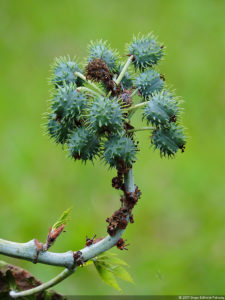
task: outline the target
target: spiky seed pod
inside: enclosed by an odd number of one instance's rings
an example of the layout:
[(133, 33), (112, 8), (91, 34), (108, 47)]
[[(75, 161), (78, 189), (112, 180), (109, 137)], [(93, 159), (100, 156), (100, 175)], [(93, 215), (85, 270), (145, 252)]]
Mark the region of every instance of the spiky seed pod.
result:
[(97, 58), (100, 59), (102, 59), (107, 65), (110, 70), (110, 71), (114, 71), (116, 68), (116, 64), (118, 59), (118, 55), (117, 51), (112, 50), (106, 41), (105, 41), (99, 40), (101, 41), (92, 42), (90, 43), (89, 48), (89, 55), (88, 62), (89, 62)]
[(140, 74), (136, 79), (135, 83), (135, 87), (138, 88), (139, 92), (140, 92), (144, 99), (148, 99), (154, 92), (161, 91), (163, 88), (164, 83), (162, 79), (160, 78), (160, 74), (154, 70), (146, 70), (146, 71)]
[(162, 58), (163, 54), (163, 49), (160, 45), (156, 40), (156, 39), (153, 35), (149, 34), (149, 35), (141, 37), (140, 36), (136, 37), (134, 37), (133, 41), (128, 47), (128, 54), (134, 56), (134, 58), (133, 62), (134, 66), (142, 71), (146, 68), (156, 64)]
[(117, 135), (112, 137), (105, 143), (104, 151), (104, 155), (105, 161), (111, 166), (109, 167), (114, 167), (118, 168), (122, 166), (123, 167), (130, 167), (132, 164), (136, 159), (136, 153), (137, 149), (133, 141), (130, 137), (120, 136)]
[(107, 97), (104, 97), (100, 96), (93, 99), (93, 101), (89, 106), (87, 110), (89, 114), (88, 119), (89, 124), (91, 131), (100, 134), (107, 132), (105, 133), (118, 133), (123, 127), (123, 113), (120, 104), (116, 98), (111, 99)]
[(81, 71), (78, 65), (75, 61), (70, 59), (70, 57), (60, 57), (58, 58), (57, 58), (55, 63), (53, 67), (54, 76), (52, 82), (57, 86), (63, 85), (64, 81), (67, 84), (72, 83), (78, 85), (76, 86), (80, 86), (83, 85), (83, 81), (79, 78), (74, 75), (74, 72), (81, 72)]
[(99, 138), (91, 133), (90, 133), (88, 129), (84, 127), (79, 127), (75, 129), (74, 129), (70, 135), (69, 137), (68, 144), (68, 148), (70, 152), (70, 154), (75, 160), (80, 159), (85, 162), (88, 160), (93, 160), (98, 154), (100, 146), (100, 142)]
[(46, 125), (48, 134), (57, 144), (62, 143), (60, 144), (65, 144), (67, 141), (69, 132), (71, 128), (67, 125), (69, 124), (62, 123), (58, 120), (57, 119), (55, 114), (53, 114), (49, 116), (49, 118), (48, 122)]
[(74, 125), (75, 122), (80, 120), (82, 111), (86, 108), (87, 103), (87, 99), (85, 94), (76, 90), (76, 86), (74, 84), (71, 84), (67, 85), (62, 85), (64, 86), (58, 88), (54, 97), (52, 101), (52, 107), (51, 105), (53, 112), (58, 116), (56, 117), (62, 121), (60, 122), (66, 122), (73, 123)]
[(179, 109), (178, 102), (174, 96), (169, 92), (165, 90), (162, 91), (153, 93), (152, 97), (148, 104), (145, 108), (144, 111), (143, 116), (147, 121), (147, 122), (157, 126), (159, 125), (166, 126), (171, 122), (176, 122), (177, 117), (179, 113)]
[(160, 151), (160, 155), (162, 156), (173, 157), (180, 148), (182, 152), (184, 152), (186, 140), (185, 139), (182, 128), (173, 123), (168, 127), (156, 128), (153, 132), (153, 134), (151, 138), (152, 144), (153, 145), (155, 149), (159, 149)]

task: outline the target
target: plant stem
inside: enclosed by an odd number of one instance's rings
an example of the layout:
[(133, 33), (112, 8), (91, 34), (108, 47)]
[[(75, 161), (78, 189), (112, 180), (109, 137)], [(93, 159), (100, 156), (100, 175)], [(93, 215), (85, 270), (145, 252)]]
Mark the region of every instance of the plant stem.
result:
[(136, 128), (128, 130), (127, 132), (130, 133), (138, 131), (155, 130), (154, 129), (156, 128), (152, 127), (144, 127), (140, 128)]
[(101, 95), (97, 92), (96, 92), (93, 90), (86, 87), (79, 87), (75, 89), (79, 92), (79, 91), (83, 92), (82, 91), (91, 93), (93, 95), (97, 96)]
[(117, 86), (121, 81), (125, 74), (125, 73), (127, 70), (129, 66), (133, 59), (133, 55), (131, 55), (128, 59), (121, 72), (117, 79), (116, 78), (115, 82)]
[(143, 102), (130, 107), (130, 108), (125, 109), (128, 111), (130, 111), (135, 110), (139, 108), (143, 107), (149, 104), (150, 101), (145, 101), (147, 102)]
[(91, 81), (86, 78), (82, 73), (78, 72), (74, 72), (74, 75), (80, 78), (85, 81), (90, 85), (102, 95), (105, 96), (105, 93), (97, 86)]
[[(75, 271), (74, 266), (76, 262), (74, 258), (74, 252), (70, 251), (63, 253), (55, 253), (47, 251), (38, 251), (35, 239), (30, 241), (26, 243), (18, 243), (4, 240), (0, 238), (0, 254), (30, 261), (43, 263), (48, 265), (63, 266), (67, 268), (64, 271), (54, 278), (48, 282), (41, 285), (37, 287), (23, 292), (19, 292), (11, 291), (10, 296), (14, 298), (29, 295), (40, 292), (53, 286), (60, 282), (69, 276)], [(80, 250), (82, 255), (83, 263), (110, 249), (115, 246), (118, 241), (126, 229), (118, 229), (115, 236), (107, 236), (99, 242), (86, 247)], [(133, 175), (132, 168), (124, 175), (124, 182), (127, 192), (135, 193), (135, 188)], [(126, 215), (127, 221), (129, 221), (129, 214)]]
[[(65, 267), (69, 269), (74, 269), (74, 262), (73, 251), (69, 251), (64, 253), (56, 253), (48, 251), (42, 251), (41, 250), (37, 258), (37, 248), (34, 239), (26, 243), (18, 243), (4, 240), (0, 238), (0, 254), (30, 261), (34, 261), (50, 265)], [(84, 262), (108, 250), (114, 246), (124, 232), (124, 229), (119, 229), (115, 236), (107, 236), (99, 242), (90, 246), (81, 249), (83, 260)], [(125, 176), (124, 182), (127, 188), (127, 192), (134, 192), (135, 188), (132, 170), (131, 168)]]
[(109, 91), (109, 94), (108, 92), (107, 97), (110, 97), (112, 92), (113, 91)]
[[(115, 236), (111, 236), (109, 235), (99, 242), (90, 246), (80, 250), (84, 259), (84, 261), (86, 261), (108, 250), (114, 246), (120, 238), (124, 232), (126, 230), (124, 229), (118, 229)], [(127, 193), (128, 192), (134, 193), (135, 191), (134, 179), (133, 175), (132, 168), (125, 174), (124, 179), (124, 181)], [(129, 220), (129, 216), (127, 216), (128, 222)]]
[(132, 98), (138, 91), (138, 89), (135, 89), (131, 95)]
[(38, 257), (37, 256), (37, 248), (34, 239), (26, 243), (18, 243), (0, 239), (0, 254), (4, 254), (4, 255), (21, 259), (27, 260), (33, 262), (35, 261), (45, 264), (64, 267), (71, 269), (73, 268), (74, 264), (73, 251), (69, 251), (64, 253), (56, 253), (48, 251), (40, 251)]
[(129, 173), (125, 173), (124, 176), (124, 182), (127, 193), (128, 192), (134, 193), (135, 192), (135, 188), (134, 179), (132, 168), (127, 172)]
[(62, 272), (52, 279), (51, 280), (36, 287), (31, 289), (19, 292), (14, 291), (10, 291), (10, 296), (13, 298), (23, 297), (35, 294), (43, 291), (55, 285), (64, 280), (72, 274), (74, 273), (75, 269), (64, 269)]

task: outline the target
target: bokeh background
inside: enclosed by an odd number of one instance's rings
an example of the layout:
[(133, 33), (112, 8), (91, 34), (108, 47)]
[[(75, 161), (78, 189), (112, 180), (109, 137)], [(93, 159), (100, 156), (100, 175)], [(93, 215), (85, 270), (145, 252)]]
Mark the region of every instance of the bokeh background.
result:
[[(72, 219), (65, 233), (59, 239), (51, 250), (56, 251), (78, 250), (84, 245), (86, 234), (104, 236), (106, 231), (105, 219), (119, 206), (119, 193), (111, 188), (111, 180), (116, 171), (110, 171), (101, 163), (83, 165), (68, 159), (60, 147), (56, 147), (43, 133), (43, 115), (47, 108), (47, 101), (50, 97), (48, 81), (50, 65), (55, 56), (68, 55), (83, 58), (87, 53), (87, 44), (90, 40), (105, 39), (124, 56), (124, 45), (132, 39), (132, 34), (154, 32), (167, 48), (165, 60), (160, 64), (160, 71), (165, 74), (167, 82), (185, 100), (183, 104), (185, 111), (183, 122), (189, 137), (186, 151), (173, 160), (161, 159), (158, 152), (150, 150), (149, 133), (139, 133), (141, 150), (134, 168), (135, 179), (144, 194), (134, 212), (135, 223), (127, 228), (125, 236), (131, 245), (128, 252), (115, 250), (130, 266), (129, 270), (137, 285), (120, 282), (124, 294), (150, 295), (187, 294), (225, 294), (225, 232), (224, 175), (225, 171), (224, 150), (225, 142), (224, 138), (225, 50), (225, 0), (173, 0), (169, 1), (157, 0), (122, 1), (84, 0), (17, 1), (3, 0), (0, 4), (0, 198), (0, 238), (22, 242), (35, 238), (44, 241), (49, 228), (65, 208), (73, 206)], [(78, 269), (75, 274), (54, 289), (62, 293), (82, 295), (119, 294), (102, 282), (93, 267)], [(4, 260), (26, 268), (41, 280), (46, 281), (58, 273), (60, 268), (26, 262), (0, 256)]]

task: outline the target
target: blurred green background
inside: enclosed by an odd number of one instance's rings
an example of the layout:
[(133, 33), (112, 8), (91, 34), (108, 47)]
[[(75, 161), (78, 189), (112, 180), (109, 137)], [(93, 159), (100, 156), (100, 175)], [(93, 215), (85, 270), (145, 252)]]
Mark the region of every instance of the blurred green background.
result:
[[(0, 4), (0, 120), (0, 238), (22, 242), (35, 238), (44, 241), (49, 228), (65, 208), (73, 206), (72, 219), (65, 234), (55, 244), (51, 251), (79, 250), (85, 243), (85, 235), (91, 236), (95, 233), (99, 236), (104, 236), (106, 232), (105, 220), (119, 205), (119, 193), (111, 188), (111, 179), (116, 171), (109, 171), (101, 163), (82, 165), (69, 160), (60, 147), (56, 147), (43, 133), (43, 114), (46, 110), (49, 97), (49, 67), (55, 56), (71, 54), (83, 58), (87, 53), (87, 43), (92, 39), (105, 39), (124, 56), (124, 44), (132, 39), (132, 34), (154, 32), (167, 48), (165, 60), (160, 65), (161, 72), (165, 74), (167, 81), (185, 101), (184, 123), (189, 137), (186, 151), (174, 160), (160, 159), (158, 152), (150, 150), (149, 133), (139, 133), (141, 150), (134, 168), (135, 180), (144, 194), (134, 212), (135, 223), (127, 228), (125, 236), (130, 244), (129, 252), (115, 250), (130, 266), (129, 270), (137, 285), (120, 282), (125, 294), (149, 295), (188, 294), (225, 294), (225, 232), (224, 175), (225, 171), (224, 150), (225, 142), (224, 138), (225, 50), (225, 1), (188, 0), (156, 1), (133, 0), (95, 1), (88, 0), (12, 1), (2, 0)], [(101, 281), (93, 267), (78, 270), (74, 275), (55, 288), (65, 294), (119, 294)], [(16, 260), (0, 256), (0, 258), (26, 268), (41, 280), (46, 281), (58, 273), (60, 268)]]

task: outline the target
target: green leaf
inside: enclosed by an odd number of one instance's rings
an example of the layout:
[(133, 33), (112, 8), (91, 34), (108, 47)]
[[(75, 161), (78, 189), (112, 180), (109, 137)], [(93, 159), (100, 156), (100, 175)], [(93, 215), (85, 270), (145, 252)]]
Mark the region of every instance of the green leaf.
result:
[(111, 264), (103, 260), (96, 260), (98, 261), (94, 261), (94, 264), (96, 262), (106, 269), (111, 272), (113, 271), (114, 265)]
[(135, 283), (132, 277), (131, 276), (124, 267), (120, 266), (117, 266), (113, 268), (112, 271), (115, 276), (125, 281), (129, 282), (133, 284), (135, 284)]
[[(109, 256), (105, 255), (98, 256), (98, 261), (110, 261), (111, 264), (116, 265), (121, 265), (128, 266), (128, 264), (124, 261), (116, 256), (114, 253), (110, 253), (110, 255)], [(111, 255), (112, 254), (114, 255)]]
[(94, 264), (99, 275), (104, 282), (111, 286), (119, 291), (122, 291), (117, 282), (115, 278), (115, 277), (112, 272), (105, 268), (100, 262), (96, 261), (95, 260)]
[(131, 276), (128, 272), (123, 266), (128, 266), (128, 264), (124, 261), (117, 257), (116, 253), (106, 252), (101, 254), (94, 259), (93, 260), (95, 266), (99, 274), (103, 281), (104, 281), (111, 286), (117, 289), (117, 290), (121, 290), (117, 282), (115, 277), (119, 278), (130, 283), (135, 284)]
[(52, 227), (52, 229), (55, 229), (61, 226), (66, 224), (70, 220), (70, 216), (71, 208), (70, 208), (66, 210), (65, 210), (57, 221)]

